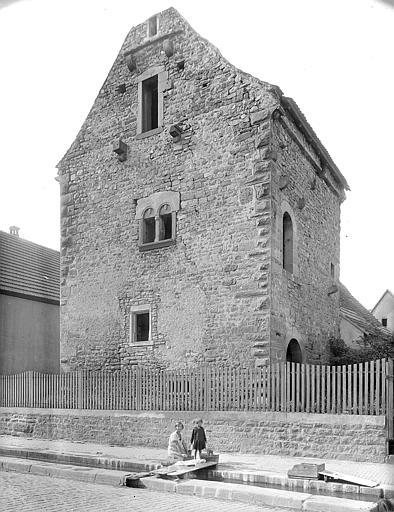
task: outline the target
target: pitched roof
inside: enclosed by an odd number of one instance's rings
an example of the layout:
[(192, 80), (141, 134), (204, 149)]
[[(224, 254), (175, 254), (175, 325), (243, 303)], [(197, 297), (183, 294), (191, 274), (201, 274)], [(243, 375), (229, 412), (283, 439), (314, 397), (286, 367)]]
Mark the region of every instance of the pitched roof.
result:
[(340, 299), (340, 310), (341, 316), (357, 327), (366, 334), (385, 335), (390, 335), (390, 332), (382, 326), (380, 322), (359, 302), (354, 298), (346, 287), (341, 283), (339, 283)]
[(388, 289), (387, 289), (380, 298), (376, 304), (372, 309), (372, 313), (374, 312), (377, 307), (383, 299), (385, 297), (388, 295), (390, 295), (394, 300), (394, 296), (392, 292)]
[(59, 303), (60, 287), (60, 256), (58, 251), (53, 250), (4, 232), (0, 230), (0, 293), (10, 294), (29, 297), (46, 302)]
[(298, 105), (292, 98), (288, 97), (282, 96), (281, 100), (284, 105), (296, 119), (298, 128), (304, 133), (312, 146), (322, 160), (328, 165), (339, 184), (346, 190), (351, 190), (345, 178), (339, 170), (326, 149), (309, 123)]

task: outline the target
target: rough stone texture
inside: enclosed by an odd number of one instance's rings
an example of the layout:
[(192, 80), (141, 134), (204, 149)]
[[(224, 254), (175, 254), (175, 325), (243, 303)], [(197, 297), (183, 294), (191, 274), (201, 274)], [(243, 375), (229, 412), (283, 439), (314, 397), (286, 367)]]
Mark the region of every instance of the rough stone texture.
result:
[[(291, 338), (299, 340), (306, 359), (326, 337), (338, 335), (339, 323), (338, 296), (328, 296), (330, 261), (339, 264), (339, 217), (342, 187), (338, 184), (329, 186), (330, 170), (323, 173), (323, 163), (286, 112), (287, 125), (275, 114), (281, 103), (281, 90), (238, 70), (228, 63), (212, 45), (197, 35), (174, 9), (159, 14), (159, 35), (146, 41), (146, 23), (131, 30), (79, 134), (59, 166), (61, 193), (61, 359), (63, 368), (118, 369), (140, 364), (167, 367), (192, 365), (204, 362), (247, 364), (260, 364), (285, 358), (287, 345)], [(139, 222), (135, 217), (136, 201), (161, 191), (180, 192), (180, 208), (177, 213), (176, 244), (142, 253), (138, 248)], [(146, 137), (137, 134), (139, 76), (155, 66), (168, 78), (161, 83), (163, 94), (163, 125)], [(292, 209), (297, 231), (298, 268), (292, 277), (281, 268), (281, 221), (285, 199)], [(137, 346), (129, 343), (129, 308), (148, 303), (152, 309), (152, 337), (150, 345)], [(121, 163), (113, 151), (113, 142), (127, 144), (127, 160)], [(168, 131), (175, 123), (182, 127), (182, 135), (175, 140)], [(288, 175), (288, 186), (279, 189), (280, 174)], [(170, 40), (174, 53), (167, 58), (165, 50)], [(297, 207), (301, 194), (306, 204), (301, 210)], [(127, 55), (132, 55), (133, 66), (127, 67)], [(315, 179), (315, 189), (308, 185)]]
[(193, 419), (199, 415), (203, 418), (209, 446), (220, 452), (233, 452), (328, 458), (375, 462), (384, 462), (386, 454), (386, 438), (384, 417), (290, 413), (279, 413), (193, 412), (163, 412), (81, 411), (55, 410), (50, 411), (19, 409), (15, 408), (2, 411), (0, 415), (0, 435), (25, 435), (29, 437), (49, 439), (94, 442), (124, 446), (152, 446), (166, 448), (169, 434), (172, 432), (174, 423), (179, 420), (184, 421), (186, 438), (191, 434)]

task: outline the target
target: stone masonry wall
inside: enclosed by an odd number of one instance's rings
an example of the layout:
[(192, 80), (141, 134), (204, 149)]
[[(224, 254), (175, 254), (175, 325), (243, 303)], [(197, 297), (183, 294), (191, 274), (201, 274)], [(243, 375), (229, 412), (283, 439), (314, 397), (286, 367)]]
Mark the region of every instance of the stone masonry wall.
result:
[[(212, 361), (251, 364), (259, 356), (264, 362), (269, 354), (269, 282), (270, 204), (269, 199), (271, 112), (278, 102), (277, 89), (235, 69), (208, 43), (200, 37), (171, 9), (160, 14), (160, 35), (138, 51), (144, 40), (146, 26), (131, 31), (76, 140), (59, 166), (62, 203), (61, 225), (62, 237), (61, 266), (61, 357), (64, 369), (85, 368), (124, 368), (137, 364), (180, 366)], [(169, 247), (142, 252), (138, 249), (139, 224), (135, 217), (136, 201), (160, 190), (180, 192), (180, 209), (177, 214), (176, 243)], [(139, 74), (160, 64), (169, 74), (163, 93), (164, 130), (145, 138), (137, 137), (137, 83)], [(131, 345), (129, 338), (129, 308), (148, 302), (152, 309), (152, 344), (143, 346)], [(127, 161), (119, 163), (111, 145), (120, 138), (128, 147)], [(172, 124), (181, 124), (183, 131), (181, 140), (175, 142), (167, 131)], [(130, 73), (123, 55), (133, 49), (136, 68)], [(174, 54), (167, 58), (163, 40), (172, 42)], [(177, 64), (184, 61), (184, 69)]]
[[(340, 187), (334, 182), (332, 177), (324, 175), (323, 164), (314, 150), (288, 115), (284, 113), (275, 120), (274, 135), (274, 145), (277, 149), (278, 155), (272, 179), (272, 221), (271, 312), (271, 358), (284, 360), (286, 353), (286, 348), (291, 339), (297, 339), (303, 352), (303, 361), (318, 362), (324, 355), (325, 344), (330, 337), (339, 335), (339, 291), (332, 293), (332, 285), (338, 285), (340, 249), (340, 205), (343, 199)], [(283, 214), (289, 212), (293, 222), (294, 242), (294, 268), (292, 273), (283, 268)], [(335, 274), (331, 275), (331, 263)]]
[[(305, 350), (313, 351), (312, 343), (338, 331), (338, 296), (327, 296), (329, 260), (339, 265), (339, 203), (332, 189), (315, 176), (320, 164), (312, 167), (277, 119), (283, 95), (279, 89), (242, 72), (228, 63), (212, 45), (197, 35), (174, 9), (159, 13), (159, 34), (148, 40), (146, 22), (131, 30), (79, 134), (59, 166), (61, 194), (61, 358), (63, 369), (122, 369), (137, 365), (166, 367), (189, 366), (207, 362), (249, 365), (284, 359), (286, 346), (291, 336), (297, 338)], [(176, 241), (168, 247), (141, 252), (138, 247), (140, 223), (136, 215), (137, 204), (153, 194), (166, 191), (180, 195), (180, 207), (176, 214)], [(151, 72), (159, 72), (163, 125), (149, 134), (138, 134), (138, 83)], [(285, 200), (293, 210), (298, 232), (299, 272), (291, 278), (281, 269), (280, 220)], [(147, 304), (151, 311), (151, 338), (148, 344), (130, 343), (130, 310)], [(127, 147), (127, 160), (119, 161), (112, 148), (121, 140)], [(173, 138), (168, 131), (173, 124), (181, 128), (181, 137)], [(288, 175), (288, 185), (283, 189), (279, 184), (282, 173)], [(299, 134), (301, 146), (313, 153), (306, 140)], [(307, 189), (313, 181), (316, 187), (304, 197)], [(306, 205), (299, 207), (301, 197)]]
[(383, 416), (359, 416), (292, 413), (212, 412), (141, 412), (46, 410), (40, 409), (2, 408), (0, 412), (0, 435), (12, 435), (48, 439), (93, 442), (123, 446), (148, 446), (166, 448), (169, 434), (173, 431), (175, 421), (184, 421), (186, 440), (191, 434), (193, 418), (202, 416), (209, 446), (218, 452), (234, 452), (342, 459), (375, 462), (384, 462), (386, 454), (386, 441), (385, 420)]

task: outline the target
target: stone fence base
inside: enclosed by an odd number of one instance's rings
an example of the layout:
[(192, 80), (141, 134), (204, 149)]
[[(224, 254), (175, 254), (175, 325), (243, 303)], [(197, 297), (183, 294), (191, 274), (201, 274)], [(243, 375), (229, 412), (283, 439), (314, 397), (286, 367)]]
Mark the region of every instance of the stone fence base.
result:
[(217, 412), (213, 411), (195, 412), (183, 412), (161, 411), (152, 412), (87, 410), (0, 408), (0, 435), (11, 435), (56, 440), (82, 441), (123, 446), (146, 446), (166, 448), (169, 434), (174, 430), (174, 423), (179, 420), (184, 422), (186, 440), (190, 437), (194, 419), (199, 417), (203, 419), (209, 446), (219, 452), (236, 452), (292, 456), (330, 458), (375, 462), (384, 462), (386, 457), (386, 432), (384, 416), (364, 416), (294, 413), (265, 412)]

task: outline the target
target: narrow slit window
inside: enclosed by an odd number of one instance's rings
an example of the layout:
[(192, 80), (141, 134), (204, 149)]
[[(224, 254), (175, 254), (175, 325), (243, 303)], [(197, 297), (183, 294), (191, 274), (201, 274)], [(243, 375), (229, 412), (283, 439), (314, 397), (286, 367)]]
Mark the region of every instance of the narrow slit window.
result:
[(172, 238), (172, 233), (173, 221), (172, 223), (173, 216), (170, 205), (166, 204), (161, 207), (159, 215), (160, 223), (160, 240), (167, 240)]
[(331, 263), (330, 271), (331, 273), (331, 278), (335, 278), (335, 267), (333, 263)]
[(290, 215), (286, 212), (283, 217), (283, 267), (287, 272), (293, 273), (293, 224)]
[(152, 16), (148, 21), (148, 36), (151, 37), (157, 35), (158, 29), (158, 23), (157, 16)]
[(146, 132), (158, 128), (158, 75), (156, 75), (142, 82), (142, 132)]
[(150, 243), (155, 241), (155, 219), (152, 208), (150, 208), (145, 211), (143, 219), (143, 243)]

